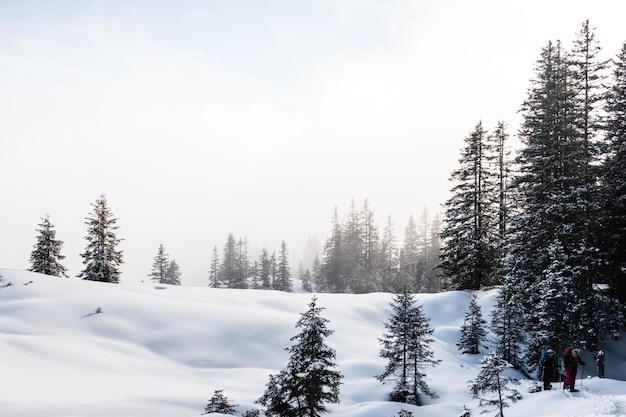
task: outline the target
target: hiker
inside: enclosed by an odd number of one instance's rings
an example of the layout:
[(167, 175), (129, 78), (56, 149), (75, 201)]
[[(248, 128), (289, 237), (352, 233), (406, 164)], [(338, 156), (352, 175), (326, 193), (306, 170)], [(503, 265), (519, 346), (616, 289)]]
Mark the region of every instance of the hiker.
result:
[(597, 365), (598, 363), (598, 376), (599, 378), (603, 378), (605, 377), (604, 372), (605, 368), (604, 363), (604, 358), (605, 354), (603, 350), (598, 351)]
[(551, 390), (552, 388), (551, 382), (553, 381), (555, 375), (558, 375), (558, 362), (557, 357), (553, 349), (543, 350), (539, 363), (543, 382), (543, 390)]
[(585, 362), (580, 358), (580, 349), (574, 349), (571, 347), (566, 347), (564, 354), (563, 359), (565, 370), (565, 379), (563, 389), (568, 389), (569, 387), (570, 392), (575, 392), (579, 391), (575, 388), (575, 383), (577, 371), (578, 364), (585, 366)]

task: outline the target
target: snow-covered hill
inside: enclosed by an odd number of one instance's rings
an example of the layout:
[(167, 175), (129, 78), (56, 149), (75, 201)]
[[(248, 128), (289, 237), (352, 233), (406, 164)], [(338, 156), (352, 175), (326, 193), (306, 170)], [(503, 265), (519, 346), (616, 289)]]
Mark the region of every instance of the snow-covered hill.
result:
[[(290, 338), (297, 333), (296, 322), (311, 300), (312, 294), (246, 290), (220, 290), (198, 287), (175, 287), (151, 284), (118, 285), (50, 277), (30, 272), (0, 269), (0, 358), (1, 364), (0, 415), (15, 417), (188, 417), (200, 415), (215, 390), (220, 390), (238, 406), (239, 413), (258, 407), (254, 402), (263, 392), (270, 373), (275, 373), (285, 366), (288, 358), (284, 348), (291, 345)], [(394, 417), (402, 407), (417, 415), (457, 417), (466, 405), (476, 417), (482, 410), (468, 392), (467, 382), (477, 377), (479, 356), (460, 355), (456, 347), (464, 314), (471, 297), (469, 292), (450, 292), (440, 294), (424, 294), (417, 297), (435, 330), (435, 357), (442, 360), (440, 365), (427, 371), (429, 386), (439, 395), (438, 399), (425, 398), (425, 406), (415, 407), (386, 401), (387, 386), (381, 385), (373, 376), (381, 372), (385, 363), (378, 355), (392, 295), (380, 293), (363, 295), (318, 294), (318, 305), (325, 308), (323, 316), (331, 321), (327, 326), (336, 332), (326, 342), (337, 351), (338, 369), (344, 374), (340, 404), (330, 406), (330, 415), (340, 417)], [(587, 369), (578, 394), (564, 393), (560, 390), (530, 394), (526, 392), (532, 381), (523, 381), (524, 398), (505, 411), (505, 416), (626, 416), (626, 350), (621, 342), (607, 348), (607, 379), (599, 379)], [(492, 307), (496, 290), (475, 292), (486, 319)], [(587, 354), (587, 368), (593, 368), (593, 359)]]

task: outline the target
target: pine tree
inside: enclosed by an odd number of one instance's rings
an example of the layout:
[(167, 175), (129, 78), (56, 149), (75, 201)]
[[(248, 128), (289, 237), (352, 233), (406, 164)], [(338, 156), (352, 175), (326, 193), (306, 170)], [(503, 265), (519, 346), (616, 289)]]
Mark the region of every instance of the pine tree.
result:
[(292, 292), (293, 282), (292, 282), (288, 256), (289, 256), (288, 248), (285, 241), (282, 241), (278, 259), (277, 271), (277, 275), (274, 284), (274, 289), (279, 291), (288, 292)]
[(382, 283), (380, 256), (380, 245), (378, 228), (374, 219), (374, 213), (370, 208), (368, 200), (366, 199), (363, 206), (360, 217), (362, 238), (361, 237), (362, 245), (361, 261), (363, 273), (362, 282), (360, 288), (353, 288), (353, 292), (358, 293), (381, 291)]
[(419, 237), (416, 224), (413, 215), (410, 215), (409, 219), (405, 228), (404, 240), (403, 245), (400, 251), (399, 260), (399, 280), (400, 291), (405, 288), (415, 289), (415, 283), (417, 276), (417, 268), (420, 251)]
[(223, 250), (222, 263), (220, 269), (221, 286), (228, 288), (232, 288), (243, 289), (247, 288), (247, 271), (248, 265), (246, 243), (242, 240), (237, 241), (231, 233), (228, 237)]
[(220, 261), (217, 246), (214, 246), (212, 252), (210, 264), (209, 275), (209, 287), (214, 288), (219, 288), (221, 283), (220, 272)]
[(215, 413), (219, 413), (229, 415), (235, 415), (236, 411), (237, 405), (232, 404), (230, 399), (229, 399), (223, 394), (223, 390), (215, 390), (213, 395), (209, 401), (205, 408), (205, 414)]
[(456, 184), (452, 189), (452, 195), (445, 204), (445, 225), (441, 233), (443, 243), (440, 267), (446, 280), (446, 287), (450, 289), (466, 289), (477, 290), (483, 285), (494, 284), (495, 278), (498, 241), (494, 236), (494, 176), (490, 165), (493, 160), (492, 150), (487, 143), (489, 138), (480, 121), (472, 132), (465, 140), (465, 146), (461, 153), (460, 167), (452, 173), (451, 178)]
[[(510, 237), (507, 252), (508, 264), (504, 265), (516, 283), (510, 289), (532, 294), (541, 294), (543, 289), (542, 283), (554, 260), (559, 259), (571, 275), (568, 279), (575, 291), (571, 299), (561, 299), (561, 309), (572, 312), (572, 319), (578, 325), (566, 339), (580, 342), (591, 347), (597, 343), (597, 329), (593, 312), (593, 293), (590, 279), (595, 249), (587, 238), (585, 213), (590, 207), (585, 196), (588, 189), (585, 177), (590, 160), (581, 128), (580, 109), (575, 81), (568, 56), (559, 42), (555, 44), (551, 42), (543, 48), (535, 69), (536, 77), (528, 93), (528, 97), (522, 106), (523, 121), (519, 136), (524, 145), (516, 160), (519, 173), (513, 180), (516, 203), (519, 210), (510, 219)], [(528, 319), (529, 340), (534, 340), (533, 327), (538, 321), (536, 305), (530, 297), (519, 297)]]
[(56, 231), (50, 220), (49, 215), (44, 216), (41, 221), (37, 230), (38, 234), (36, 243), (30, 257), (31, 267), (29, 271), (60, 277), (68, 277), (66, 268), (59, 262), (65, 258), (61, 253), (63, 241), (56, 239)]
[(497, 347), (496, 351), (501, 358), (512, 364), (515, 369), (527, 369), (528, 361), (524, 360), (527, 355), (525, 351), (526, 346), (525, 331), (526, 324), (522, 303), (519, 299), (526, 296), (524, 292), (516, 289), (515, 285), (515, 281), (509, 274), (505, 274), (502, 278), (502, 284), (497, 296), (495, 306), (491, 313), (491, 323), (490, 328), (496, 338), (495, 342)]
[[(497, 356), (496, 352), (491, 352), (480, 360), (481, 366), (478, 376), (474, 381), (470, 381), (470, 390), (473, 396), (480, 399), (479, 407), (494, 407), (499, 411), (496, 417), (504, 417), (503, 409), (509, 406), (509, 401), (514, 403), (521, 399), (520, 393), (508, 385), (513, 384), (519, 384), (518, 380), (502, 375), (506, 369), (512, 365)], [(488, 397), (481, 397), (480, 394), (494, 394), (494, 396)]]
[(613, 67), (612, 80), (609, 88), (605, 107), (606, 115), (606, 128), (607, 156), (602, 166), (603, 179), (602, 183), (603, 189), (602, 199), (605, 203), (603, 208), (602, 235), (606, 256), (608, 260), (608, 271), (606, 275), (609, 279), (609, 285), (613, 295), (621, 304), (626, 304), (626, 178), (624, 174), (626, 170), (626, 43), (625, 41), (620, 52), (613, 61)]
[(152, 281), (163, 284), (166, 280), (166, 273), (169, 266), (169, 255), (165, 251), (163, 244), (161, 244), (158, 249), (157, 255), (155, 257), (153, 261), (151, 273), (147, 275), (150, 276)]
[(332, 225), (332, 230), (331, 234), (327, 239), (324, 245), (322, 258), (320, 264), (320, 271), (316, 285), (316, 290), (323, 292), (344, 293), (347, 289), (345, 266), (344, 261), (345, 257), (343, 254), (344, 250), (343, 233), (341, 225), (338, 216), (337, 208), (335, 208)]
[(424, 315), (421, 304), (416, 306), (413, 294), (406, 288), (402, 293), (396, 294), (391, 304), (392, 312), (388, 323), (383, 323), (388, 332), (379, 341), (382, 346), (380, 356), (389, 361), (383, 373), (377, 376), (378, 380), (384, 383), (389, 382), (395, 383), (390, 395), (392, 401), (403, 402), (418, 405), (422, 404), (420, 395), (425, 394), (432, 398), (437, 398), (436, 394), (429, 388), (425, 380), (426, 375), (422, 371), (425, 367), (437, 365), (440, 361), (433, 358), (434, 354), (429, 344), (435, 340), (431, 337), (434, 330), (429, 327), (429, 319)]
[(361, 293), (366, 286), (364, 282), (365, 272), (365, 267), (363, 262), (364, 246), (361, 214), (356, 208), (352, 199), (348, 218), (342, 229), (342, 248), (340, 261), (343, 267), (346, 285), (344, 292)]
[(258, 271), (261, 288), (267, 290), (272, 288), (272, 268), (273, 270), (272, 262), (267, 249), (263, 248), (258, 260), (258, 265), (259, 271)]
[(179, 266), (175, 260), (171, 260), (166, 271), (165, 276), (164, 284), (180, 286), (181, 284), (181, 276), (182, 274)]
[(92, 216), (85, 219), (88, 227), (86, 239), (88, 243), (86, 250), (81, 254), (85, 268), (79, 275), (79, 277), (88, 280), (115, 283), (119, 283), (120, 277), (119, 266), (123, 263), (122, 256), (123, 252), (116, 249), (122, 239), (118, 239), (115, 233), (118, 228), (116, 224), (118, 219), (114, 218), (107, 202), (105, 195), (103, 193), (92, 206), (93, 210)]
[(486, 337), (486, 329), (485, 331), (486, 322), (482, 317), (481, 309), (477, 302), (476, 297), (473, 295), (464, 317), (464, 321), (461, 330), (461, 336), (457, 346), (462, 353), (475, 354), (480, 353), (480, 347), (484, 345), (484, 341)]
[(334, 350), (325, 344), (325, 339), (334, 332), (326, 327), (328, 320), (320, 316), (324, 308), (316, 306), (317, 300), (314, 296), (307, 312), (303, 313), (295, 326), (301, 329), (300, 333), (290, 339), (295, 343), (287, 350), (290, 354), (288, 364), (279, 374), (271, 375), (264, 394), (258, 402), (266, 407), (266, 415), (282, 417), (317, 417), (326, 412), (326, 403), (339, 403), (339, 388), (341, 383), (342, 375), (334, 369), (336, 365), (334, 361), (336, 355)]
[(381, 244), (381, 257), (382, 291), (396, 293), (401, 291), (402, 286), (397, 283), (399, 267), (399, 252), (394, 231), (394, 225), (391, 216), (388, 216), (386, 225), (383, 234), (383, 238)]

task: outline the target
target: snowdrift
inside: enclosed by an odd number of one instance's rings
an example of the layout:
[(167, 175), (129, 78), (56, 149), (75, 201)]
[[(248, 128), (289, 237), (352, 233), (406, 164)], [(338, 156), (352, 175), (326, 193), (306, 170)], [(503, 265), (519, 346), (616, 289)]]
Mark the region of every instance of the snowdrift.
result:
[[(286, 365), (288, 356), (284, 349), (291, 345), (290, 338), (296, 334), (295, 324), (310, 302), (312, 294), (248, 290), (231, 290), (146, 284), (109, 284), (51, 277), (30, 272), (0, 269), (0, 353), (3, 383), (0, 389), (0, 414), (15, 417), (111, 417), (183, 417), (200, 415), (214, 391), (219, 389), (238, 406), (239, 413), (260, 407), (253, 402), (263, 394), (270, 373), (276, 373)], [(478, 373), (480, 356), (460, 355), (456, 348), (465, 311), (473, 294), (468, 292), (439, 293), (416, 296), (435, 329), (435, 358), (443, 360), (440, 366), (427, 370), (429, 386), (439, 395), (437, 399), (424, 398), (425, 406), (417, 407), (385, 401), (388, 388), (374, 378), (386, 364), (379, 356), (379, 339), (383, 333), (393, 295), (384, 293), (360, 295), (318, 294), (318, 305), (325, 308), (323, 316), (330, 320), (328, 327), (336, 332), (326, 342), (337, 351), (338, 370), (344, 374), (340, 404), (329, 406), (329, 415), (343, 417), (393, 417), (402, 407), (417, 415), (458, 416), (466, 405), (476, 416), (482, 411), (466, 386)], [(607, 379), (599, 379), (586, 369), (586, 379), (578, 383), (583, 391), (574, 395), (559, 390), (531, 394), (525, 393), (533, 381), (522, 381), (523, 399), (506, 410), (505, 416), (626, 416), (626, 382), (616, 380), (626, 378), (625, 350), (621, 342), (607, 348)], [(475, 292), (487, 320), (496, 295), (495, 289)], [(590, 369), (594, 359), (585, 357)]]

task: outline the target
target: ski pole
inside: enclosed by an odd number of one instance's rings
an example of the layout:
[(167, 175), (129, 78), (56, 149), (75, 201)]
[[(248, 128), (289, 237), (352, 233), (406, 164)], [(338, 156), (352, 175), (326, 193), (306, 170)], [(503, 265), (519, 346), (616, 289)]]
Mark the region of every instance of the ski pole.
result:
[(581, 376), (581, 380), (580, 384), (581, 386), (583, 385), (583, 381), (584, 373), (585, 366), (583, 364), (582, 369)]

